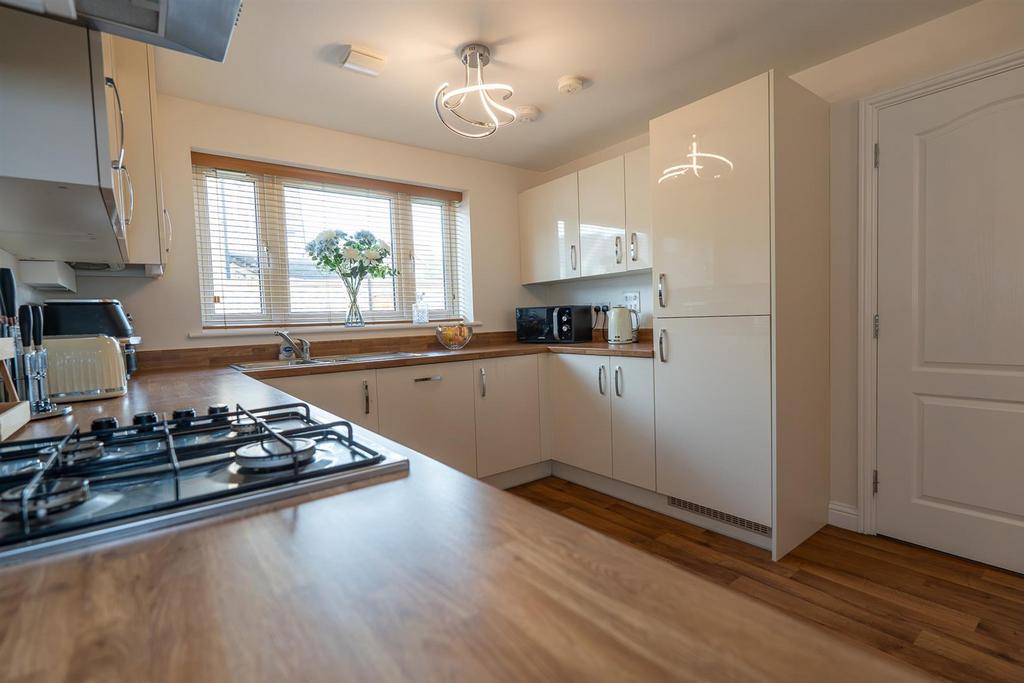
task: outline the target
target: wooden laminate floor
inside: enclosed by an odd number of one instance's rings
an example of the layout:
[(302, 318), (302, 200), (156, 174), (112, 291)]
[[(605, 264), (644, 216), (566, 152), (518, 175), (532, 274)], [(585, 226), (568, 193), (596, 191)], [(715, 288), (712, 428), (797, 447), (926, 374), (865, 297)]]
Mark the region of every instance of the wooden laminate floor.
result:
[(514, 488), (510, 492), (589, 527), (658, 556), (682, 568), (771, 605), (794, 616), (896, 657), (943, 680), (1024, 682), (1024, 576), (891, 539), (861, 535), (828, 525), (782, 560), (773, 564), (768, 552), (552, 476)]

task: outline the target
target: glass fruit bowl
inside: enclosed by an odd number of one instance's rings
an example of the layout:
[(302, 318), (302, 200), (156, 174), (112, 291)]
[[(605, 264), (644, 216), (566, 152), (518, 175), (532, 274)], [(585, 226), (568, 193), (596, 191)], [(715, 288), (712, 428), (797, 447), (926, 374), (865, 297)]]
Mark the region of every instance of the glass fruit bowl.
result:
[(441, 345), (450, 350), (456, 350), (461, 349), (467, 345), (471, 339), (473, 335), (472, 327), (466, 324), (460, 323), (450, 324), (438, 325), (436, 329), (436, 337)]

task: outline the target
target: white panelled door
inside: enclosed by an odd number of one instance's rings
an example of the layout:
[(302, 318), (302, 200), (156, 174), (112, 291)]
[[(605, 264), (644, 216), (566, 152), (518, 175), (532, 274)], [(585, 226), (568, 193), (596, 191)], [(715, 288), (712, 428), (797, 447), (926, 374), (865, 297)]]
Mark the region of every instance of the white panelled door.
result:
[(877, 529), (880, 533), (1017, 571), (1024, 571), (1024, 194), (1024, 68), (1018, 68), (883, 109), (879, 114), (880, 167), (878, 177), (878, 309), (881, 323), (878, 345), (878, 460)]

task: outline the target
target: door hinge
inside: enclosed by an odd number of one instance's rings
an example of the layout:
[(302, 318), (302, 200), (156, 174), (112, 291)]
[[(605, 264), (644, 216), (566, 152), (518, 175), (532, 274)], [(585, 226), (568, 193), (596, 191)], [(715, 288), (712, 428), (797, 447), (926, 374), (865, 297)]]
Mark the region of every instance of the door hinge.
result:
[(880, 319), (878, 314), (875, 314), (873, 320), (873, 338), (877, 339), (879, 337), (880, 323)]
[(877, 495), (879, 486), (879, 480), (878, 469), (873, 470), (872, 487), (872, 493)]
[(874, 158), (874, 168), (879, 168), (880, 149), (878, 143), (875, 143), (873, 148)]

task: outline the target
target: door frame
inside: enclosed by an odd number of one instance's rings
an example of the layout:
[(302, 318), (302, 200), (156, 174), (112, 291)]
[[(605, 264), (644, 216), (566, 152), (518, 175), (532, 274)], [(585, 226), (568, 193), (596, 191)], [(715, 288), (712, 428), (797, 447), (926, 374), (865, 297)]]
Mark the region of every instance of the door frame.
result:
[(878, 140), (878, 115), (882, 110), (914, 99), (1017, 68), (1024, 67), (1024, 50), (1018, 50), (996, 58), (977, 63), (860, 100), (859, 105), (859, 139), (858, 296), (858, 446), (858, 532), (873, 535), (877, 533), (875, 496), (873, 492), (874, 473), (877, 468), (877, 341), (874, 327), (878, 296), (877, 250), (878, 238), (877, 169), (875, 165), (875, 147)]

